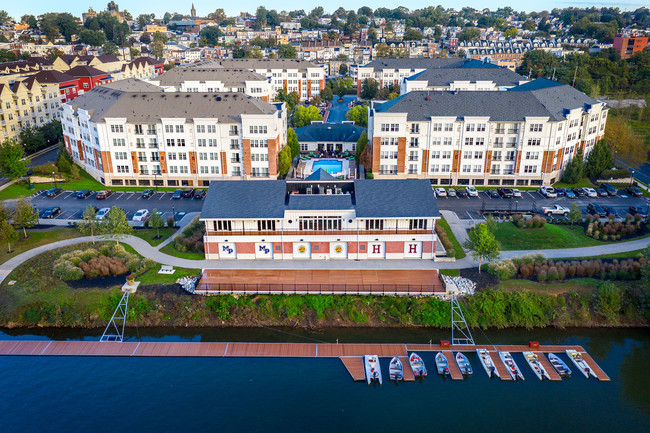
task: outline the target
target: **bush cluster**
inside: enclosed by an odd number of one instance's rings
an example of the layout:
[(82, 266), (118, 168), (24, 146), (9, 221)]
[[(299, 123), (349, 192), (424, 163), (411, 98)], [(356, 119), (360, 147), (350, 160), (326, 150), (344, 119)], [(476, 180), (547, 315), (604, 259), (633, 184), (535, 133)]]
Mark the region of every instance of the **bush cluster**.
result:
[(631, 216), (625, 218), (625, 222), (615, 221), (612, 216), (608, 221), (599, 221), (596, 219), (590, 218), (585, 221), (588, 223), (584, 234), (598, 240), (609, 241), (607, 240), (617, 241), (623, 238), (631, 237), (643, 229), (642, 228), (640, 217), (635, 221)]
[(439, 230), (437, 230), (437, 234), (447, 254), (447, 257), (455, 257), (455, 251), (453, 243), (449, 240), (448, 236), (445, 229), (438, 226)]
[(599, 178), (602, 179), (620, 179), (629, 178), (631, 175), (629, 170), (625, 169), (607, 169), (609, 170), (605, 170), (600, 174)]
[(84, 278), (94, 278), (106, 276), (114, 276), (121, 275), (127, 272), (137, 273), (154, 266), (155, 262), (151, 259), (140, 259), (137, 255), (127, 252), (122, 245), (112, 243), (103, 246), (98, 249), (93, 248), (89, 248), (85, 250), (75, 250), (69, 253), (63, 254), (60, 258), (55, 261), (53, 268), (54, 275), (62, 280), (67, 281), (78, 280)]
[(649, 263), (647, 258), (628, 259), (605, 261), (598, 259), (562, 261), (547, 260), (542, 254), (528, 255), (521, 258), (506, 259), (488, 264), (488, 272), (500, 279), (508, 279), (516, 277), (540, 281), (559, 281), (571, 278), (583, 277), (598, 278), (605, 280), (632, 280), (640, 278), (642, 268)]
[(205, 224), (200, 221), (197, 217), (183, 230), (181, 234), (174, 237), (173, 246), (178, 252), (194, 252), (203, 253), (204, 249), (203, 238), (205, 234)]
[(543, 228), (547, 221), (545, 218), (539, 216), (535, 216), (532, 218), (524, 218), (521, 214), (517, 214), (513, 216), (513, 221), (516, 226), (520, 228)]

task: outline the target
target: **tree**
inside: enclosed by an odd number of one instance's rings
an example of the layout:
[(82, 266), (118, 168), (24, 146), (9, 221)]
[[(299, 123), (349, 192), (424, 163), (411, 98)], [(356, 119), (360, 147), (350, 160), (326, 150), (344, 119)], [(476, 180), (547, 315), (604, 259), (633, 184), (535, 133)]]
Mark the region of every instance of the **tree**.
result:
[(503, 32), (503, 36), (507, 39), (509, 39), (517, 37), (518, 33), (518, 31), (515, 27), (511, 27), (509, 28)]
[(30, 228), (37, 224), (39, 220), (39, 214), (37, 209), (33, 206), (31, 202), (24, 197), (20, 197), (14, 206), (13, 222), (16, 228), (23, 229), (24, 237), (27, 239), (26, 228)]
[(106, 43), (106, 37), (104, 33), (100, 30), (96, 30), (82, 29), (79, 34), (79, 39), (82, 43), (97, 47), (102, 46)]
[(480, 37), (481, 33), (479, 29), (475, 27), (468, 27), (462, 30), (458, 36), (459, 41), (469, 41), (477, 39)]
[(478, 260), (479, 264), (479, 274), (481, 271), (481, 266), (483, 261), (493, 261), (498, 259), (500, 255), (501, 244), (496, 238), (494, 234), (490, 231), (487, 225), (483, 223), (479, 223), (470, 229), (468, 233), (468, 239), (463, 243), (463, 247), (469, 251), (472, 255), (473, 260)]
[(5, 220), (0, 223), (0, 238), (2, 241), (7, 243), (8, 247), (7, 253), (12, 252), (11, 248), (11, 244), (18, 240), (19, 234), (15, 230), (13, 226), (7, 220)]
[(647, 149), (642, 139), (633, 129), (629, 121), (621, 116), (611, 116), (608, 120), (604, 136), (608, 144), (611, 148), (628, 166), (637, 167), (647, 159)]
[(147, 32), (143, 32), (140, 36), (139, 39), (141, 43), (147, 44), (151, 43), (152, 39), (151, 38), (151, 34)]
[(111, 42), (108, 42), (102, 46), (102, 52), (106, 55), (115, 55), (119, 54), (119, 49), (115, 43)]
[(343, 63), (339, 66), (339, 75), (341, 75), (343, 76), (348, 74), (349, 69), (347, 64)]
[(292, 45), (288, 44), (281, 44), (278, 48), (278, 52), (279, 58), (291, 59), (295, 59), (297, 56), (297, 52), (296, 48)]
[(278, 174), (283, 177), (288, 173), (291, 168), (292, 159), (291, 156), (291, 150), (287, 145), (278, 153)]
[(346, 120), (354, 121), (355, 125), (363, 127), (368, 127), (368, 106), (364, 105), (358, 105), (351, 108), (346, 114)]
[(0, 62), (12, 62), (18, 60), (18, 56), (13, 52), (5, 49), (1, 49), (3, 50), (0, 50)]
[(103, 220), (98, 220), (96, 217), (96, 211), (94, 206), (88, 205), (84, 210), (82, 215), (82, 219), (77, 223), (77, 227), (82, 234), (91, 236), (93, 245), (95, 242), (95, 234), (101, 233), (104, 222)]
[(584, 169), (583, 154), (581, 149), (580, 148), (574, 157), (569, 162), (566, 166), (564, 172), (562, 176), (562, 182), (569, 184), (574, 184), (580, 181), (584, 176)]
[(573, 203), (570, 209), (568, 216), (568, 218), (572, 225), (581, 221), (582, 217), (582, 213), (578, 207), (576, 203)]
[(351, 78), (340, 77), (330, 82), (332, 86), (333, 93), (337, 95), (341, 98), (346, 94), (352, 89), (354, 84)]
[(287, 93), (284, 89), (280, 89), (276, 95), (275, 100), (281, 102), (285, 102), (287, 106), (288, 111), (293, 111), (300, 99), (300, 96), (294, 91)]
[(390, 53), (390, 49), (387, 44), (382, 42), (382, 43), (377, 44), (375, 47), (375, 57), (380, 58), (384, 58), (389, 57)]
[(530, 31), (535, 31), (536, 27), (536, 25), (534, 21), (532, 20), (528, 20), (524, 22), (522, 26), (523, 30)]
[(405, 31), (403, 39), (405, 41), (418, 41), (422, 40), (424, 36), (423, 36), (422, 32), (417, 29), (410, 28)]
[(361, 98), (369, 100), (375, 98), (379, 89), (379, 85), (377, 81), (373, 79), (364, 79), (362, 83), (362, 88), (360, 94)]
[(11, 18), (6, 10), (0, 10), (0, 25), (8, 22), (11, 21)]
[(291, 150), (291, 157), (292, 159), (299, 155), (300, 153), (300, 145), (298, 140), (297, 135), (293, 129), (292, 128), (288, 128), (287, 141), (287, 145)]
[(208, 14), (208, 19), (213, 19), (216, 23), (220, 24), (221, 23), (227, 19), (227, 17), (223, 8), (219, 8), (215, 10), (215, 12)]
[(63, 137), (62, 129), (62, 125), (60, 121), (56, 120), (52, 120), (39, 128), (47, 144), (51, 144), (60, 141)]
[(313, 106), (298, 106), (295, 111), (292, 118), (292, 125), (296, 128), (308, 125), (313, 121), (318, 121), (322, 120), (322, 116), (318, 108)]
[(216, 26), (209, 26), (204, 28), (200, 32), (200, 37), (201, 37), (200, 41), (202, 45), (214, 46), (218, 45), (222, 34), (221, 30)]
[(368, 143), (368, 141), (367, 132), (364, 130), (361, 135), (357, 142), (356, 147), (355, 155), (355, 159), (357, 163), (360, 163), (361, 156), (364, 150)]
[(40, 128), (32, 127), (26, 127), (21, 131), (19, 135), (19, 139), (24, 148), (28, 153), (32, 153), (44, 147), (45, 141), (44, 136)]
[(105, 221), (101, 227), (101, 234), (114, 236), (118, 245), (120, 240), (131, 234), (132, 228), (129, 224), (123, 209), (113, 206), (105, 216)]
[(161, 237), (159, 233), (159, 229), (165, 226), (165, 222), (161, 214), (159, 214), (157, 209), (153, 209), (150, 217), (148, 221), (149, 221), (149, 226), (156, 229), (157, 230), (157, 234), (156, 239), (159, 239)]
[(614, 165), (614, 163), (611, 150), (609, 148), (605, 139), (600, 139), (594, 146), (587, 158), (587, 161), (585, 167), (585, 173), (588, 177), (597, 178), (604, 170), (611, 169)]
[(11, 139), (4, 142), (0, 147), (0, 173), (5, 176), (13, 180), (25, 175), (27, 171), (27, 161), (23, 160), (25, 154), (23, 146), (14, 139)]
[(328, 101), (328, 102), (333, 100), (333, 93), (331, 88), (326, 86), (320, 93), (321, 98), (326, 101)]

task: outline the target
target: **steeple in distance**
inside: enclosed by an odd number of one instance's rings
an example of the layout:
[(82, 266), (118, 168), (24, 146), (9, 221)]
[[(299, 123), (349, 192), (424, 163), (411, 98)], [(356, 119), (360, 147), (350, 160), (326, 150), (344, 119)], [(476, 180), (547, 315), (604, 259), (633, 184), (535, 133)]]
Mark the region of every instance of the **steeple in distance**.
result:
[(191, 13), (191, 18), (195, 18), (197, 16), (195, 7), (193, 3), (192, 2)]

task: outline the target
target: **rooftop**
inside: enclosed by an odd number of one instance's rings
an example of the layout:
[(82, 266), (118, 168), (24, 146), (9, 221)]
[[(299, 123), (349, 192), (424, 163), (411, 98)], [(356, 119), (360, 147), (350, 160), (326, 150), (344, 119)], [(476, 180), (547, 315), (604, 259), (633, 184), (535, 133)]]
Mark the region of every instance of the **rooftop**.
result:
[(337, 142), (357, 142), (359, 138), (365, 129), (350, 123), (313, 123), (309, 125), (295, 129), (297, 136), (299, 142), (320, 142), (324, 141)]
[(426, 81), (429, 86), (447, 86), (454, 82), (463, 81), (476, 82), (480, 81), (487, 82), (493, 82), (497, 86), (501, 87), (516, 86), (525, 80), (522, 76), (506, 68), (491, 68), (465, 67), (463, 68), (430, 68), (417, 74), (407, 78), (408, 81)]
[(187, 81), (198, 81), (202, 82), (211, 81), (219, 81), (228, 86), (239, 86), (243, 87), (247, 81), (268, 81), (266, 76), (253, 72), (247, 69), (225, 68), (204, 68), (178, 67), (170, 70), (155, 78), (155, 81), (159, 81), (161, 86), (180, 86), (181, 83)]

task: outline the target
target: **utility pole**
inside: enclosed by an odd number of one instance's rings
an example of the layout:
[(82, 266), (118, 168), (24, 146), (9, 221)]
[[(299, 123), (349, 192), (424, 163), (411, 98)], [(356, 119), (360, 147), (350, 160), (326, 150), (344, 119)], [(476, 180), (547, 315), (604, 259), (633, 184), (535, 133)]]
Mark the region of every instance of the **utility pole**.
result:
[(575, 83), (577, 74), (578, 66), (576, 66), (574, 73), (573, 84), (572, 82), (572, 87), (575, 87)]
[(550, 80), (554, 81), (555, 79), (555, 77), (556, 67), (553, 68), (553, 72), (552, 79)]

